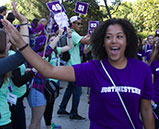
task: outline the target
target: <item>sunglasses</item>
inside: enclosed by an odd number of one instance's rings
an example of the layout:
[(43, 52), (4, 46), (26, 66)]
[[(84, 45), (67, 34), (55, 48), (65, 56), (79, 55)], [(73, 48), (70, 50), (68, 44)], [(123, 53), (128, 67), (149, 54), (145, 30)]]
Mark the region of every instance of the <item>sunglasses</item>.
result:
[(82, 23), (78, 22), (73, 22), (78, 25), (84, 25)]

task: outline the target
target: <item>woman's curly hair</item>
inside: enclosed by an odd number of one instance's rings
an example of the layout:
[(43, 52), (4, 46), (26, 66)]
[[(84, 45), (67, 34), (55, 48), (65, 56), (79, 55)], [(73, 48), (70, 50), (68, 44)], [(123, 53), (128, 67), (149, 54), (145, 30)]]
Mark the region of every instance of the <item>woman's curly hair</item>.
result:
[(126, 40), (127, 44), (125, 52), (125, 56), (130, 58), (133, 57), (135, 58), (136, 56), (137, 44), (138, 40), (136, 32), (134, 28), (130, 22), (124, 19), (123, 19), (111, 18), (113, 19), (109, 19), (104, 22), (101, 23), (94, 31), (91, 36), (92, 54), (93, 52), (94, 57), (99, 60), (104, 60), (102, 59), (107, 58), (107, 53), (104, 46), (104, 42), (105, 36), (107, 29), (110, 25), (114, 25), (117, 24), (121, 26), (126, 36)]

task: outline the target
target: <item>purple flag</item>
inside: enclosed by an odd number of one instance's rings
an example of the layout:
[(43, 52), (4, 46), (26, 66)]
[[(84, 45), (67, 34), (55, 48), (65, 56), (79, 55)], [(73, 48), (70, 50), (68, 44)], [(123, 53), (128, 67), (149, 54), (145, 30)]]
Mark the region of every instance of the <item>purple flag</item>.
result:
[(77, 13), (81, 13), (80, 14), (86, 15), (88, 8), (88, 4), (86, 3), (77, 1), (76, 4), (75, 10), (73, 10)]
[(88, 26), (88, 33), (91, 34), (92, 34), (92, 33), (97, 26), (99, 25), (99, 21), (89, 21)]
[(65, 12), (65, 9), (62, 4), (61, 5), (59, 1), (53, 1), (51, 2), (47, 2), (46, 4), (49, 10), (53, 12), (55, 14), (62, 12)]

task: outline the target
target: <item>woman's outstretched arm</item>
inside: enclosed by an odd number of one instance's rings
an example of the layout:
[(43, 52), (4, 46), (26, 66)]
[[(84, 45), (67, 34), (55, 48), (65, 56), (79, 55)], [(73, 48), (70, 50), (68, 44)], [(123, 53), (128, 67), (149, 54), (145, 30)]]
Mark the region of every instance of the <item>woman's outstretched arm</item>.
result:
[[(18, 48), (23, 51), (21, 51), (22, 54), (28, 62), (44, 76), (48, 78), (54, 78), (59, 80), (74, 81), (75, 81), (75, 75), (73, 67), (62, 66), (58, 66), (54, 67), (49, 63), (42, 58), (33, 51), (29, 46), (25, 47), (26, 45), (25, 41), (24, 41), (19, 33), (13, 25), (6, 20), (5, 19), (1, 20), (7, 33), (9, 34), (11, 42)], [(24, 48), (25, 49), (20, 49), (22, 48)]]

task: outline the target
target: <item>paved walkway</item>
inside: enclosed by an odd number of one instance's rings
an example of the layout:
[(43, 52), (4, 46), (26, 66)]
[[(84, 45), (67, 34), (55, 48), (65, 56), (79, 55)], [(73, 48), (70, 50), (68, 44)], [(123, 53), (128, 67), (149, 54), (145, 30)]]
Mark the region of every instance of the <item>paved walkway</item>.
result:
[[(62, 127), (62, 129), (89, 129), (88, 111), (89, 106), (88, 101), (87, 92), (87, 88), (85, 87), (82, 88), (82, 93), (79, 106), (78, 111), (80, 115), (86, 118), (86, 120), (70, 120), (68, 116), (66, 118), (66, 116), (64, 117), (60, 117), (57, 115), (57, 111), (62, 99), (63, 95), (64, 92), (67, 84), (67, 82), (61, 81), (61, 86), (65, 87), (61, 90), (59, 91), (61, 92), (58, 98), (56, 99), (54, 107), (53, 120), (54, 123), (58, 125), (61, 125)], [(27, 128), (30, 122), (31, 116), (31, 112), (30, 108), (26, 99), (24, 99), (24, 104), (26, 107), (25, 111), (26, 113), (26, 118)], [(72, 97), (69, 102), (66, 110), (69, 111), (70, 111), (71, 107), (72, 99)], [(44, 121), (44, 119), (42, 119), (41, 128), (42, 129), (46, 129)]]

